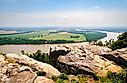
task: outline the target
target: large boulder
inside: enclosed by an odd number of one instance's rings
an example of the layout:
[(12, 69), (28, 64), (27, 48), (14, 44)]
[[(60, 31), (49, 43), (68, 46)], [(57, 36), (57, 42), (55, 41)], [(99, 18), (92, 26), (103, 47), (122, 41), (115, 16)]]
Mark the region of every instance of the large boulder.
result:
[(127, 68), (127, 48), (122, 48), (124, 49), (119, 49), (105, 54), (101, 55), (103, 57), (116, 63), (117, 64), (122, 66), (126, 66)]
[(43, 76), (39, 76), (35, 79), (34, 83), (54, 83), (54, 81), (52, 81), (52, 80), (47, 78)]
[[(104, 47), (97, 46), (93, 45), (81, 45), (71, 46), (65, 45), (67, 46), (63, 45), (65, 46), (60, 45), (62, 46), (53, 47), (50, 54), (50, 57), (51, 55), (53, 59), (53, 55), (54, 56), (57, 56), (58, 57), (57, 60), (56, 60), (56, 57), (55, 58), (55, 59), (52, 60), (54, 60), (57, 61), (57, 65), (59, 65), (59, 67), (61, 71), (65, 71), (72, 74), (77, 74), (81, 73), (86, 74), (92, 74), (90, 75), (98, 74), (99, 76), (103, 76), (107, 75), (107, 73), (108, 71), (113, 72), (119, 72), (121, 69), (122, 68), (118, 66), (113, 64), (113, 62), (108, 60), (109, 59), (104, 58), (101, 56), (100, 55), (108, 53), (106, 52), (111, 52), (111, 49)], [(59, 53), (61, 51), (64, 53)]]
[[(8, 55), (0, 55), (0, 83), (54, 83), (54, 81), (48, 78), (47, 77), (50, 77), (53, 75), (56, 76), (60, 75), (60, 72), (51, 66), (47, 64), (36, 61), (24, 55), (10, 54), (6, 54)], [(36, 71), (35, 73), (35, 69), (37, 71), (42, 71), (46, 73), (47, 78), (46, 76), (45, 78), (44, 76), (37, 76)]]
[(26, 65), (33, 69), (36, 69), (34, 70), (45, 72), (45, 76), (51, 78), (53, 76), (57, 76), (55, 77), (60, 76), (61, 73), (55, 68), (52, 66), (46, 63), (40, 62), (28, 57), (29, 56), (23, 55), (11, 54), (7, 54), (5, 55), (7, 59), (8, 58), (10, 60), (19, 64)]
[(33, 72), (31, 68), (27, 66), (20, 65), (16, 63), (11, 63), (5, 60), (5, 57), (2, 55), (0, 55), (0, 83), (32, 83), (35, 79), (37, 76), (35, 72)]

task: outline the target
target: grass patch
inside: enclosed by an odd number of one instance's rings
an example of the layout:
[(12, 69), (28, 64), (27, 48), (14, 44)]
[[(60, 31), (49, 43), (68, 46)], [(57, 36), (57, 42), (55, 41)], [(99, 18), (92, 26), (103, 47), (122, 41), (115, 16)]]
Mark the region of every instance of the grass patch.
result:
[[(85, 36), (84, 36), (80, 34), (48, 34), (50, 35), (41, 36), (33, 38), (31, 38), (29, 39), (36, 40), (67, 40), (77, 42), (86, 41), (86, 40)], [(78, 36), (77, 38), (73, 38), (77, 36)], [(73, 36), (73, 37), (72, 38), (72, 36)]]

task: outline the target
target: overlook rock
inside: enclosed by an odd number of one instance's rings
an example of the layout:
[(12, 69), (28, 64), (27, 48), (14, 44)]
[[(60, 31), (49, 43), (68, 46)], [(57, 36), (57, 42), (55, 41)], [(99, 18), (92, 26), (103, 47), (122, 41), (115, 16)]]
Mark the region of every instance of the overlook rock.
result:
[(58, 64), (61, 71), (65, 71), (72, 74), (80, 74), (78, 73), (88, 74), (92, 75), (97, 74), (100, 76), (106, 76), (108, 71), (112, 72), (116, 73), (114, 72), (119, 72), (122, 68), (119, 66), (113, 64), (113, 62), (101, 56), (99, 56), (110, 52), (111, 52), (111, 49), (104, 47), (97, 46), (93, 45), (80, 45), (72, 46), (66, 45), (62, 45), (60, 46), (52, 47), (50, 53), (50, 58), (53, 58), (51, 59), (58, 62), (55, 63), (57, 66)]
[[(29, 56), (23, 55), (11, 54), (8, 54), (4, 55), (0, 55), (0, 83), (44, 83), (42, 82), (47, 83), (54, 83), (51, 79), (47, 79), (53, 76), (59, 76), (60, 74), (60, 72), (56, 69), (50, 65), (45, 63), (40, 62), (28, 57)], [(46, 73), (45, 77), (43, 76), (37, 76), (36, 71), (41, 71)]]

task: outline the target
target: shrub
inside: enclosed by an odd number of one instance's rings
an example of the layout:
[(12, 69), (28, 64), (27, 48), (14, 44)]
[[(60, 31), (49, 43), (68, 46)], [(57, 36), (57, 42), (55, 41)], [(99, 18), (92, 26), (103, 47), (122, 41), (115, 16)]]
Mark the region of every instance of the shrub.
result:
[(60, 75), (60, 79), (67, 80), (68, 80), (68, 75), (64, 73), (63, 73)]
[(97, 45), (102, 46), (103, 46), (103, 45), (102, 41), (99, 41), (98, 43), (97, 41)]
[(98, 81), (95, 82), (99, 83), (97, 82), (102, 83), (126, 83), (126, 69), (125, 69), (123, 70), (119, 73), (117, 74), (118, 73), (114, 73), (108, 72), (107, 76), (103, 77), (98, 77), (97, 75)]
[(26, 51), (22, 50), (21, 53), (26, 55), (30, 57), (31, 58), (35, 59), (35, 60), (47, 63), (50, 63), (48, 54), (41, 52), (41, 50), (37, 50), (37, 52), (30, 54), (24, 52)]
[(118, 40), (117, 41), (112, 43), (110, 46), (111, 49), (114, 50), (127, 47), (127, 32), (123, 33), (123, 34), (118, 36)]
[(55, 82), (57, 83), (65, 83), (63, 79), (60, 79)]

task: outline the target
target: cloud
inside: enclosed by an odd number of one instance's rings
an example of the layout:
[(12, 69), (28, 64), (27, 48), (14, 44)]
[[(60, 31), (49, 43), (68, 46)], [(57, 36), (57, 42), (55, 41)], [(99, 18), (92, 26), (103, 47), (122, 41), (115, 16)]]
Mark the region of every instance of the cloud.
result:
[(10, 13), (12, 14), (6, 13), (0, 13), (0, 26), (43, 26), (47, 25), (54, 26), (60, 25), (61, 26), (127, 26), (127, 12), (125, 11), (77, 11), (63, 12), (65, 11), (61, 12), (60, 11), (58, 12), (50, 12), (40, 13), (42, 12), (38, 13)]

